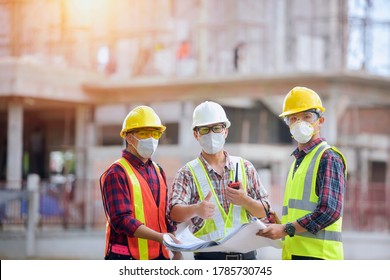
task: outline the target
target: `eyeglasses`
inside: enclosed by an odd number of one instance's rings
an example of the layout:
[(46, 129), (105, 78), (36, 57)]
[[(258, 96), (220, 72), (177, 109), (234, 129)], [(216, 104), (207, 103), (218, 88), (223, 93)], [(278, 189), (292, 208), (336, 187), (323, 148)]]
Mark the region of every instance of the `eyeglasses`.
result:
[(161, 131), (153, 130), (139, 130), (137, 131), (130, 131), (139, 139), (147, 139), (151, 137), (152, 137), (157, 140), (160, 139), (163, 133)]
[(218, 124), (210, 127), (208, 126), (198, 127), (197, 130), (198, 131), (200, 135), (205, 135), (211, 132), (212, 130), (215, 133), (220, 133), (225, 129), (225, 125), (223, 124)]
[(306, 112), (302, 112), (298, 113), (288, 116), (285, 117), (284, 120), (287, 125), (290, 126), (296, 122), (296, 121), (301, 120), (309, 123), (313, 123), (318, 120), (320, 116), (319, 113), (318, 113), (314, 111), (304, 111)]

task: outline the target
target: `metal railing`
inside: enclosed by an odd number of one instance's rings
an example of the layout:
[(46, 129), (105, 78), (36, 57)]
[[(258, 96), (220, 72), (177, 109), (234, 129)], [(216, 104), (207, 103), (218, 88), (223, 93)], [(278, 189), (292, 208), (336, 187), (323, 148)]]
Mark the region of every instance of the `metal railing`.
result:
[[(53, 183), (46, 181), (40, 181), (35, 189), (38, 199), (34, 208), (37, 212), (37, 227), (41, 229), (53, 227), (65, 229), (94, 227), (95, 228), (103, 228), (105, 223), (105, 218), (102, 206), (99, 187), (95, 184), (91, 184), (93, 187), (90, 193), (91, 199), (86, 199), (87, 188), (80, 187), (77, 189), (75, 182)], [(0, 225), (2, 230), (22, 230), (26, 228), (31, 209), (29, 205), (33, 193), (27, 189), (27, 182), (22, 182), (22, 190), (14, 190), (7, 188), (6, 184), (2, 184), (0, 191)], [(87, 201), (92, 201), (92, 205), (87, 205)]]
[[(81, 187), (77, 187), (75, 182), (65, 182), (62, 184), (55, 184), (45, 181), (41, 181), (36, 189), (38, 205), (31, 207), (28, 202), (31, 201), (32, 191), (27, 189), (27, 182), (23, 183), (22, 190), (8, 190), (4, 184), (0, 189), (0, 220), (1, 230), (26, 230), (28, 223), (29, 215), (31, 215), (31, 209), (37, 209), (37, 229), (57, 228), (66, 230), (96, 228), (103, 229), (105, 225), (106, 221), (102, 205), (100, 190), (97, 180), (92, 182), (88, 182)], [(387, 191), (385, 184), (375, 183), (370, 183), (365, 191), (360, 183), (347, 183), (344, 205), (343, 229), (350, 231), (359, 231), (390, 232), (390, 206), (390, 191)]]

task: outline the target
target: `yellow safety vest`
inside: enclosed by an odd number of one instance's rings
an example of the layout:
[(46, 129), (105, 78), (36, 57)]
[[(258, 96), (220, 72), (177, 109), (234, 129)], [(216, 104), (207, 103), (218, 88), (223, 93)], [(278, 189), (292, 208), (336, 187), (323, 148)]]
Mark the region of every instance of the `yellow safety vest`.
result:
[[(323, 153), (328, 149), (332, 149), (342, 157), (345, 167), (345, 177), (347, 170), (346, 159), (337, 148), (329, 146), (326, 142), (322, 142), (310, 152), (305, 157), (300, 165), (294, 174), (295, 161), (291, 166), (286, 185), (282, 215), (282, 223), (292, 222), (314, 211), (317, 206), (318, 201), (318, 197), (315, 191), (318, 168)], [(341, 236), (342, 226), (342, 216), (336, 222), (321, 230), (315, 235), (309, 232), (298, 233), (293, 237), (286, 236), (283, 247), (282, 255), (282, 259), (291, 259), (292, 255), (316, 257), (322, 259), (338, 260), (344, 258)]]
[[(205, 167), (198, 157), (187, 164), (193, 177), (199, 196), (201, 202), (210, 190), (213, 194), (210, 201), (217, 205), (219, 210), (216, 213), (212, 219), (205, 220), (202, 226), (194, 235), (204, 240), (217, 240), (227, 235), (232, 229), (236, 228), (242, 224), (248, 222), (248, 219), (246, 209), (238, 205), (230, 204), (229, 211), (227, 214), (222, 206), (214, 189)], [(239, 162), (238, 177), (245, 191), (247, 188), (247, 183), (244, 163), (242, 158), (229, 156), (233, 162), (235, 167), (237, 162)], [(234, 181), (234, 170), (230, 170), (230, 177), (231, 181)]]

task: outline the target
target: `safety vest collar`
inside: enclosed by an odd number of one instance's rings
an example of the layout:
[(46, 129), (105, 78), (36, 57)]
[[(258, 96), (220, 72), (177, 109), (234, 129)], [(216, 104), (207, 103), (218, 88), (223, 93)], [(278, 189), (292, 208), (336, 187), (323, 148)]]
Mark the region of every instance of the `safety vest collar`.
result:
[[(282, 211), (282, 215), (288, 215), (288, 209), (291, 208), (304, 210), (308, 211), (312, 211), (317, 207), (317, 203), (310, 200), (313, 188), (315, 184), (316, 177), (316, 173), (318, 168), (318, 163), (317, 158), (327, 149), (331, 147), (325, 142), (322, 142), (314, 149), (308, 154), (306, 156), (310, 160), (309, 165), (305, 174), (302, 196), (301, 199), (288, 199), (288, 205), (284, 205)], [(293, 164), (292, 164), (289, 176), (289, 180), (292, 180), (293, 174), (293, 169), (295, 165), (295, 160)]]
[[(229, 207), (229, 211), (227, 214), (220, 203), (209, 176), (208, 174), (208, 170), (204, 165), (201, 159), (197, 158), (186, 164), (193, 176), (195, 185), (196, 185), (200, 200), (203, 200), (206, 194), (211, 191), (212, 195), (210, 202), (214, 203), (218, 208), (212, 220), (205, 220), (202, 227), (195, 235), (206, 240), (215, 240), (223, 237), (232, 229), (237, 227), (243, 223), (247, 222), (247, 218), (245, 209), (239, 206), (231, 204)], [(242, 184), (244, 189), (246, 189), (246, 184), (245, 167), (241, 158), (237, 157), (230, 157), (233, 162), (238, 162), (239, 166), (238, 175)], [(231, 180), (234, 180), (234, 170), (231, 170)]]

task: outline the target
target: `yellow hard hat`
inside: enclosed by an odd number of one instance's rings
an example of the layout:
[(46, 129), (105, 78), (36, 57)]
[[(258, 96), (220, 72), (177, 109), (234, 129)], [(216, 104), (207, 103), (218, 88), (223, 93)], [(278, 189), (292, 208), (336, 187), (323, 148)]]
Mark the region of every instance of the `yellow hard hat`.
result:
[(119, 135), (123, 138), (125, 137), (125, 133), (135, 129), (148, 127), (153, 128), (158, 128), (161, 132), (165, 131), (166, 127), (161, 124), (161, 120), (152, 108), (147, 106), (139, 106), (135, 108), (131, 111), (129, 113), (126, 117), (123, 122), (122, 129)]
[(278, 116), (282, 117), (311, 109), (318, 109), (322, 112), (325, 112), (325, 108), (322, 105), (321, 99), (316, 92), (308, 88), (304, 87), (294, 87), (286, 96), (284, 100), (283, 107), (283, 113)]

